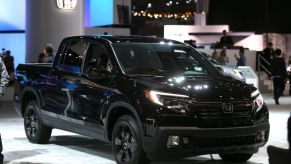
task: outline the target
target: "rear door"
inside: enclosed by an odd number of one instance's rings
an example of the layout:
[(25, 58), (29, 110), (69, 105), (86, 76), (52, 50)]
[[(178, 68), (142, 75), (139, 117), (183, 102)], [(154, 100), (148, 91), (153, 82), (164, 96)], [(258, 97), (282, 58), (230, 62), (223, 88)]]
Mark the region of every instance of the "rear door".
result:
[(81, 40), (71, 40), (69, 43), (68, 41), (65, 49), (60, 56), (59, 62), (55, 68), (53, 68), (47, 79), (47, 86), (44, 92), (44, 98), (45, 109), (49, 115), (56, 117), (61, 116), (70, 117), (74, 117), (71, 110), (76, 108), (71, 108), (74, 104), (73, 98), (73, 93), (78, 87), (76, 82), (80, 76), (82, 71), (82, 67), (84, 54), (86, 49), (87, 43)]
[(50, 75), (48, 82), (49, 86), (47, 88), (51, 94), (45, 98), (47, 100), (46, 111), (49, 116), (54, 117), (57, 123), (53, 126), (63, 129), (86, 135), (95, 138), (104, 139), (104, 126), (101, 116), (103, 109), (107, 107), (109, 99), (118, 93), (115, 88), (114, 73), (109, 72), (113, 70), (113, 68), (110, 64), (109, 51), (109, 47), (107, 47), (102, 43), (94, 42), (91, 43), (80, 40), (76, 40), (69, 43), (68, 44), (66, 52), (62, 55), (59, 66)]

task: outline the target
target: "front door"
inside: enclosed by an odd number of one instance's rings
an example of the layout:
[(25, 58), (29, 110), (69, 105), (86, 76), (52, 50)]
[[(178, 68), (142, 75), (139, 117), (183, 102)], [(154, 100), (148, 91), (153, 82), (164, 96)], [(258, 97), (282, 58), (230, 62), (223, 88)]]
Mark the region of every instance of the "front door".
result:
[(112, 67), (108, 49), (104, 44), (94, 43), (90, 43), (86, 55), (86, 59), (84, 63), (83, 77), (80, 77), (79, 86), (74, 95), (74, 99), (78, 100), (77, 105), (82, 112), (82, 119), (89, 123), (96, 123), (100, 126), (103, 126), (102, 118), (101, 114), (105, 107), (106, 109), (110, 98), (117, 93), (114, 87), (115, 82), (114, 80), (114, 76), (112, 72)]

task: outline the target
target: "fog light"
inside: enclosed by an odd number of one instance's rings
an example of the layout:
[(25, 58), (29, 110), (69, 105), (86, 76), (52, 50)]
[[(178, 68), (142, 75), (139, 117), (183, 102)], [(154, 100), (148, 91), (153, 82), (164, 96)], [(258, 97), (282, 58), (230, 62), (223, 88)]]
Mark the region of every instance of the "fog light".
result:
[(180, 145), (180, 137), (178, 136), (169, 136), (167, 142), (167, 146), (166, 144), (167, 148), (175, 147)]
[(266, 137), (266, 135), (265, 131), (260, 131), (262, 132), (258, 132), (256, 137), (257, 139), (257, 141), (261, 142), (266, 140), (265, 135)]

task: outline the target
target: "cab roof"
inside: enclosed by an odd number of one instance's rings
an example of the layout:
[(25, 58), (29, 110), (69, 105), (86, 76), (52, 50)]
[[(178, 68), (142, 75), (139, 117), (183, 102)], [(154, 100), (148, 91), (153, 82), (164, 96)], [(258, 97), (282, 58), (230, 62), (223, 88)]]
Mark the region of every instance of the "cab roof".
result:
[(102, 35), (85, 35), (83, 36), (76, 36), (65, 38), (68, 39), (79, 39), (92, 40), (99, 39), (111, 42), (112, 43), (149, 43), (160, 43), (162, 42), (167, 43), (180, 44), (184, 44), (182, 43), (177, 41), (166, 39), (161, 38), (157, 37), (145, 36), (120, 36)]

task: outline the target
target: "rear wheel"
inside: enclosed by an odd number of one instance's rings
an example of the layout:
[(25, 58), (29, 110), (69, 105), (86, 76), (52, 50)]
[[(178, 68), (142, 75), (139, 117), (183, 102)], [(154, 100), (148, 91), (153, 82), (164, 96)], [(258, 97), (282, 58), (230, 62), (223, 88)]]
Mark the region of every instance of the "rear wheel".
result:
[(51, 135), (51, 131), (53, 130), (49, 127), (43, 124), (37, 112), (38, 106), (36, 101), (34, 100), (32, 101), (30, 101), (27, 106), (24, 113), (24, 126), (27, 138), (31, 143), (44, 144), (48, 142)]
[(251, 158), (253, 154), (241, 153), (234, 153), (232, 154), (219, 154), (219, 155), (224, 161), (235, 162), (245, 162)]
[(140, 134), (137, 126), (136, 121), (133, 117), (128, 115), (124, 115), (119, 118), (116, 123), (113, 130), (112, 137), (112, 146), (114, 155), (118, 164), (145, 164), (150, 162), (146, 155), (142, 149), (142, 146)]

